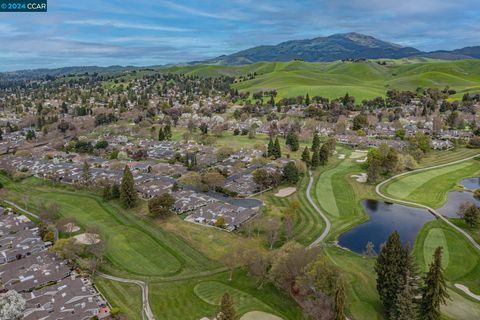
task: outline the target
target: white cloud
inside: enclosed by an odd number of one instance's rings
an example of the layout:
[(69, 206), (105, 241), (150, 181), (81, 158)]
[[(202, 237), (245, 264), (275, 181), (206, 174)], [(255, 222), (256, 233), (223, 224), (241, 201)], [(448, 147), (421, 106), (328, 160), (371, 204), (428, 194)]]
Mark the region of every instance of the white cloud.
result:
[(128, 22), (111, 20), (91, 19), (87, 19), (83, 20), (68, 20), (63, 23), (67, 24), (76, 25), (86, 26), (84, 25), (94, 26), (98, 26), (119, 28), (136, 29), (156, 31), (177, 32), (190, 32), (195, 31), (191, 29), (175, 27), (152, 24), (132, 23)]
[(219, 12), (207, 11), (180, 4), (166, 0), (157, 2), (167, 7), (180, 12), (202, 17), (224, 20), (236, 21), (245, 20), (245, 16), (241, 11), (237, 10), (228, 10), (223, 12)]

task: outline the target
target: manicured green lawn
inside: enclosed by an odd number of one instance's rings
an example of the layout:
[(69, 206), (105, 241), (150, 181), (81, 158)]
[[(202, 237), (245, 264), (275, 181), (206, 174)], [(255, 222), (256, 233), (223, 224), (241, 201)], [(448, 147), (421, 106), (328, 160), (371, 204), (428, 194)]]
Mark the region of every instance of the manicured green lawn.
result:
[(444, 251), (444, 267), (446, 272), (447, 280), (453, 283), (460, 283), (466, 285), (473, 292), (480, 294), (480, 257), (478, 253), (469, 243), (464, 237), (440, 220), (428, 223), (419, 233), (414, 246), (417, 262), (421, 270), (427, 270), (428, 266), (431, 261), (431, 256), (437, 247), (442, 246)]
[(215, 281), (204, 281), (198, 283), (194, 288), (195, 294), (201, 299), (207, 303), (214, 306), (219, 306), (223, 295), (227, 292), (231, 295), (235, 303), (236, 312), (240, 315), (252, 310), (260, 310), (269, 312), (273, 311), (268, 306), (251, 295), (221, 282)]
[(368, 218), (363, 209), (360, 200), (368, 198), (373, 199), (377, 197), (373, 190), (373, 186), (363, 183), (358, 182), (351, 176), (365, 171), (362, 164), (355, 162), (355, 159), (347, 158), (343, 160), (337, 160), (334, 166), (323, 172), (319, 176), (317, 180), (312, 194), (322, 209), (329, 217), (333, 226), (329, 239), (334, 239), (340, 234), (364, 221)]
[(424, 265), (429, 266), (433, 261), (433, 256), (436, 248), (441, 247), (443, 248), (442, 263), (444, 268), (448, 268), (450, 257), (450, 252), (444, 230), (441, 228), (430, 228), (427, 233), (423, 245), (423, 249)]
[[(83, 230), (93, 223), (100, 226), (102, 234), (108, 241), (106, 258), (107, 262), (101, 269), (107, 273), (123, 277), (145, 280), (150, 286), (150, 300), (153, 311), (159, 319), (183, 319), (187, 316), (196, 319), (206, 315), (210, 316), (215, 314), (217, 306), (207, 303), (197, 296), (194, 290), (196, 285), (203, 281), (220, 284), (217, 293), (228, 287), (222, 287), (221, 283), (249, 296), (254, 303), (240, 304), (242, 312), (257, 310), (269, 311), (288, 319), (301, 319), (301, 312), (296, 303), (273, 287), (268, 285), (261, 290), (256, 290), (256, 285), (241, 269), (235, 272), (234, 282), (228, 283), (227, 276), (221, 264), (205, 256), (186, 240), (149, 219), (134, 210), (124, 210), (114, 202), (105, 202), (93, 193), (62, 186), (53, 187), (43, 180), (31, 178), (18, 182), (14, 182), (1, 175), (0, 180), (4, 184), (5, 198), (23, 205), (27, 200), (29, 209), (35, 211), (40, 201), (59, 203), (61, 216), (75, 217)], [(141, 301), (140, 290), (135, 287), (112, 281), (96, 278), (100, 291), (132, 319), (140, 319)], [(183, 223), (173, 218), (172, 223)], [(226, 242), (229, 238), (219, 237)], [(25, 201), (24, 195), (29, 195)], [(141, 205), (138, 210), (143, 210)]]
[(473, 228), (467, 225), (463, 219), (459, 218), (449, 218), (450, 221), (467, 232), (474, 238), (476, 242), (480, 243), (480, 226), (474, 227)]
[(123, 283), (99, 277), (94, 277), (94, 283), (99, 290), (114, 307), (119, 308), (121, 313), (127, 316), (129, 320), (141, 320), (142, 308), (142, 296), (140, 287), (134, 284)]
[(108, 248), (106, 256), (108, 262), (103, 268), (110, 273), (121, 276), (125, 275), (150, 278), (171, 276), (176, 274), (196, 272), (196, 270), (214, 268), (220, 266), (192, 248), (180, 238), (162, 230), (154, 225), (145, 217), (137, 214), (133, 211), (127, 211), (121, 208), (115, 202), (106, 203), (98, 196), (89, 192), (78, 190), (72, 191), (68, 188), (59, 186), (53, 188), (45, 181), (31, 177), (19, 183), (13, 183), (6, 178), (2, 177), (8, 191), (8, 198), (19, 203), (23, 203), (23, 195), (28, 193), (30, 208), (35, 208), (40, 201), (48, 203), (54, 202), (60, 204), (60, 214), (65, 217), (76, 217), (84, 231), (89, 225), (98, 225), (107, 242)]
[(376, 278), (373, 268), (375, 259), (371, 258), (366, 258), (346, 250), (334, 247), (329, 247), (324, 250), (331, 261), (341, 269), (346, 278), (348, 292), (347, 296), (348, 308), (350, 318), (361, 320), (382, 319), (381, 315), (382, 307), (376, 289)]
[(108, 249), (107, 257), (111, 264), (117, 268), (122, 269), (131, 274), (146, 276), (159, 276), (178, 273), (182, 266), (178, 259), (166, 250), (160, 241), (142, 230), (137, 228), (119, 223), (115, 216), (117, 213), (111, 212), (108, 207), (103, 206), (94, 198), (83, 196), (76, 196), (73, 194), (56, 192), (54, 193), (42, 193), (42, 198), (48, 202), (54, 201), (61, 204), (61, 215), (65, 217), (73, 217), (77, 219), (82, 226), (97, 225), (101, 228), (102, 235), (106, 238)]
[(233, 297), (236, 310), (239, 316), (249, 311), (259, 310), (275, 314), (285, 319), (302, 319), (301, 312), (296, 304), (282, 293), (279, 292), (270, 285), (265, 285), (260, 289), (256, 289), (254, 282), (241, 271), (236, 271), (233, 276), (233, 280), (229, 282), (227, 273), (196, 279), (192, 279), (181, 281), (157, 283), (151, 285), (152, 294), (150, 300), (153, 305), (154, 313), (162, 315), (161, 319), (174, 319), (197, 320), (205, 316), (211, 318), (218, 312), (218, 305), (222, 295), (228, 291)]
[(454, 287), (454, 284), (458, 283), (467, 286), (473, 293), (480, 294), (480, 256), (477, 252), (464, 237), (440, 220), (436, 220), (425, 225), (419, 233), (415, 242), (414, 248), (414, 252), (418, 266), (421, 271), (426, 271), (432, 259), (433, 252), (437, 247), (442, 246), (444, 256), (442, 260), (446, 278), (452, 299), (442, 310), (450, 319), (476, 319), (480, 313), (480, 303), (473, 300)]
[(305, 176), (299, 183), (296, 193), (288, 197), (282, 198), (274, 196), (276, 192), (275, 190), (266, 194), (263, 198), (265, 204), (269, 210), (276, 210), (278, 215), (283, 216), (285, 210), (291, 207), (292, 202), (297, 202), (300, 204), (300, 208), (296, 210), (293, 215), (294, 231), (293, 229), (294, 240), (306, 246), (313, 242), (322, 232), (325, 226), (324, 222), (320, 216), (310, 204), (306, 196), (306, 190), (308, 185), (309, 177)]
[(418, 165), (420, 167), (429, 167), (433, 166), (452, 162), (458, 160), (464, 159), (468, 157), (480, 154), (480, 151), (477, 149), (471, 149), (463, 147), (460, 147), (449, 150), (433, 150), (428, 153), (426, 157), (421, 160)]
[(480, 173), (480, 160), (470, 160), (472, 161), (463, 162), (456, 164), (435, 169), (414, 173), (397, 178), (382, 187), (386, 194), (394, 198), (416, 202), (435, 208), (441, 207), (447, 198), (447, 192), (454, 188), (459, 182), (463, 178), (478, 176)]
[[(93, 193), (60, 186), (53, 187), (41, 180), (31, 178), (15, 184), (1, 175), (0, 179), (5, 185), (6, 197), (22, 205), (26, 202), (30, 210), (36, 210), (40, 200), (60, 203), (62, 216), (75, 216), (84, 230), (89, 224), (99, 224), (108, 243), (107, 262), (102, 271), (120, 276), (138, 278), (148, 282), (150, 289), (150, 301), (154, 312), (160, 319), (198, 319), (204, 316), (212, 317), (219, 310), (215, 301), (226, 291), (230, 291), (238, 302), (237, 311), (241, 314), (249, 311), (258, 310), (275, 314), (285, 319), (302, 319), (301, 311), (293, 301), (270, 285), (258, 290), (254, 282), (241, 270), (236, 271), (232, 282), (228, 281), (227, 274), (216, 260), (221, 254), (224, 246), (236, 243), (235, 237), (242, 239), (240, 235), (219, 236), (180, 225), (181, 221), (174, 219), (163, 224), (154, 223), (143, 215), (144, 204), (135, 210), (124, 210), (114, 202), (105, 203), (102, 199)], [(444, 246), (446, 251), (444, 257), (447, 277), (454, 299), (444, 310), (449, 319), (465, 319), (476, 314), (478, 305), (453, 288), (454, 283), (464, 284), (476, 293), (480, 292), (480, 267), (479, 256), (460, 235), (438, 220), (427, 225), (419, 234), (414, 251), (420, 267), (424, 270), (431, 259), (431, 255), (438, 245)], [(329, 240), (333, 240), (340, 234), (367, 219), (360, 202), (364, 198), (376, 198), (373, 186), (357, 182), (350, 175), (364, 172), (362, 165), (349, 158), (342, 160), (335, 154), (327, 166), (317, 170), (312, 196), (331, 219), (333, 226)], [(339, 248), (327, 246), (323, 251), (344, 273), (348, 280), (348, 314), (353, 319), (381, 319), (381, 307), (375, 287), (374, 260)], [(301, 204), (294, 216), (294, 239), (307, 246), (320, 235), (324, 227), (323, 221), (309, 203), (305, 194), (308, 181), (306, 176), (299, 184), (297, 192), (288, 198), (276, 198), (271, 191), (262, 197), (268, 207), (267, 214), (280, 215), (296, 200)], [(473, 161), (442, 173), (440, 182), (436, 173), (412, 180), (407, 186), (418, 192), (432, 192), (427, 197), (439, 199), (462, 178), (479, 173), (478, 161)], [(140, 288), (102, 279), (95, 279), (100, 290), (132, 319), (139, 319), (141, 306)], [(444, 162), (465, 155), (463, 148), (459, 152), (436, 155)], [(351, 150), (341, 147), (337, 151), (348, 156)], [(209, 245), (212, 249), (212, 254), (204, 254)], [(259, 241), (251, 239), (250, 245), (259, 245)], [(198, 239), (209, 236), (208, 242)], [(411, 190), (407, 196), (413, 196)]]
[[(379, 198), (374, 192), (374, 187), (367, 184), (359, 183), (349, 176), (365, 171), (361, 165), (347, 158), (320, 174), (314, 193), (315, 198), (322, 208), (328, 215), (333, 224), (330, 240), (347, 230), (359, 224), (367, 218), (360, 203), (361, 199), (372, 198)], [(449, 281), (455, 281), (466, 285), (473, 291), (478, 290), (480, 278), (479, 270), (479, 255), (462, 236), (439, 222), (441, 227), (436, 226), (431, 229), (422, 230), (415, 247), (415, 256), (422, 261), (420, 265), (423, 271), (431, 260), (431, 256), (437, 246), (441, 245), (445, 247), (444, 260), (447, 267), (447, 275)], [(354, 319), (372, 319), (381, 318), (381, 307), (375, 287), (375, 274), (373, 270), (374, 259), (369, 259), (339, 248), (327, 248), (326, 251), (331, 260), (337, 264), (348, 277), (349, 289), (349, 310)], [(459, 294), (455, 294), (455, 303), (451, 303), (444, 309), (445, 319), (470, 319), (461, 315), (475, 316), (480, 305)], [(454, 186), (462, 177), (474, 174), (479, 170), (478, 164), (472, 161), (459, 168), (451, 169), (445, 175)], [(451, 153), (444, 157), (437, 163), (444, 163), (464, 158), (472, 154), (464, 154), (463, 149), (459, 152)], [(418, 185), (404, 184), (399, 190), (410, 195), (411, 191), (422, 186), (424, 181), (419, 179)], [(449, 189), (448, 184), (443, 184), (443, 188), (436, 190), (436, 194), (446, 194)], [(457, 305), (462, 305), (464, 309), (453, 307)], [(437, 175), (431, 174), (431, 178), (435, 179)], [(449, 284), (451, 290), (456, 290)], [(461, 258), (468, 255), (468, 259)]]

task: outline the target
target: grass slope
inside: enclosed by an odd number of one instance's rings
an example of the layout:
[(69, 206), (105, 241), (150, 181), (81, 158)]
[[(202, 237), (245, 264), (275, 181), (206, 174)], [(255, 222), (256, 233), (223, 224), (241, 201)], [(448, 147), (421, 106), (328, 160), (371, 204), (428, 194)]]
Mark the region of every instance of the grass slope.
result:
[[(172, 226), (160, 225), (138, 213), (144, 209), (142, 205), (134, 210), (124, 210), (112, 201), (107, 203), (93, 193), (64, 186), (53, 186), (48, 182), (35, 178), (29, 178), (19, 182), (14, 182), (0, 174), (0, 180), (4, 186), (2, 197), (28, 207), (29, 210), (36, 211), (41, 200), (47, 203), (55, 202), (61, 206), (61, 215), (76, 218), (83, 229), (92, 223), (99, 224), (108, 242), (106, 258), (107, 264), (101, 268), (106, 273), (129, 278), (136, 278), (146, 281), (150, 288), (150, 301), (154, 314), (160, 319), (198, 319), (204, 316), (213, 316), (218, 307), (206, 303), (195, 294), (194, 289), (200, 281), (210, 281), (214, 283), (221, 283), (250, 296), (253, 303), (242, 306), (242, 312), (261, 310), (277, 314), (285, 319), (301, 319), (301, 311), (296, 303), (269, 284), (260, 290), (256, 290), (256, 284), (241, 270), (235, 272), (234, 281), (228, 282), (226, 273), (219, 263), (198, 251), (198, 247), (171, 230)], [(133, 286), (103, 279), (95, 278), (96, 282), (103, 294), (132, 319), (141, 319), (141, 300), (140, 290)], [(213, 237), (230, 245), (232, 235), (222, 235)], [(173, 218), (170, 224), (184, 223)], [(218, 293), (226, 288), (219, 285)]]
[[(319, 63), (297, 62), (275, 62), (273, 68), (266, 68), (264, 64), (261, 72), (254, 79), (233, 85), (240, 90), (253, 92), (264, 89), (276, 89), (279, 94), (279, 98), (310, 94), (310, 96), (319, 95), (331, 98), (342, 96), (348, 93), (356, 97), (358, 101), (379, 96), (384, 96), (388, 88), (394, 88), (404, 90), (414, 90), (418, 87), (433, 87), (442, 88), (449, 86), (456, 89), (459, 93), (455, 98), (460, 98), (463, 93), (479, 90), (478, 82), (480, 81), (480, 61), (476, 60), (465, 61), (411, 60), (390, 61), (386, 66), (381, 66), (373, 61), (363, 63), (341, 62)], [(256, 66), (251, 64), (249, 72), (254, 72)]]
[(294, 212), (293, 219), (294, 226), (293, 227), (294, 240), (303, 245), (308, 245), (314, 241), (322, 232), (325, 226), (324, 222), (320, 216), (310, 204), (306, 196), (306, 191), (309, 179), (308, 177), (304, 177), (299, 184), (297, 192), (291, 196), (283, 198), (274, 196), (275, 191), (268, 193), (263, 199), (267, 208), (266, 211), (274, 211), (272, 214), (283, 216), (283, 211), (291, 206), (292, 202), (299, 202), (301, 207)]
[(447, 200), (447, 192), (454, 188), (461, 179), (480, 175), (480, 160), (472, 160), (436, 169), (428, 170), (403, 176), (393, 180), (382, 188), (386, 193), (394, 198), (416, 202), (435, 208), (439, 207)]
[[(431, 256), (436, 248), (440, 246), (443, 247), (444, 256), (442, 261), (448, 286), (449, 286), (452, 299), (442, 310), (449, 318), (456, 319), (477, 319), (480, 311), (480, 303), (472, 300), (460, 291), (454, 287), (455, 283), (463, 284), (476, 294), (480, 294), (480, 257), (477, 251), (457, 232), (440, 220), (436, 220), (425, 225), (419, 233), (415, 242), (414, 249), (416, 260), (420, 270), (426, 271), (432, 259)], [(464, 306), (459, 309), (458, 306)]]
[[(441, 246), (445, 247), (444, 258), (450, 290), (454, 299), (443, 311), (446, 319), (475, 319), (479, 309), (479, 304), (466, 298), (462, 293), (454, 291), (453, 283), (457, 282), (467, 285), (473, 290), (478, 287), (478, 266), (479, 256), (462, 237), (441, 222), (434, 222), (438, 224), (428, 224), (421, 232), (416, 242), (414, 252), (419, 262), (420, 269), (425, 270), (436, 247)], [(319, 174), (315, 190), (311, 193), (332, 222), (332, 231), (329, 239), (334, 240), (338, 235), (368, 218), (364, 212), (360, 200), (368, 198), (378, 198), (374, 191), (373, 186), (356, 182), (350, 175), (364, 171), (361, 165), (348, 157), (349, 151), (342, 151), (348, 155), (345, 160), (333, 160), (331, 166)], [(373, 270), (374, 260), (339, 248), (329, 247), (325, 249), (329, 258), (342, 269), (348, 278), (348, 291), (349, 295), (348, 308), (350, 315), (355, 319), (382, 319), (381, 306), (375, 286), (375, 274)], [(429, 166), (446, 163), (473, 155), (470, 149), (455, 149), (457, 150), (433, 154), (422, 162), (420, 166)], [(479, 169), (478, 164), (473, 161), (448, 170), (446, 179), (455, 185), (461, 177), (472, 174)], [(431, 191), (435, 194), (446, 194), (451, 186), (448, 182), (437, 186), (437, 180), (420, 192)], [(423, 185), (428, 177), (424, 177), (413, 183), (405, 183), (399, 190), (407, 194)], [(428, 179), (436, 179), (437, 175), (430, 173)], [(468, 256), (463, 265), (461, 256)], [(433, 185), (439, 189), (431, 190)], [(427, 199), (432, 196), (428, 194)]]
[(247, 312), (257, 310), (275, 314), (284, 319), (302, 319), (302, 315), (298, 307), (293, 301), (270, 285), (266, 285), (260, 289), (256, 289), (254, 283), (243, 272), (238, 271), (234, 272), (232, 281), (228, 281), (228, 275), (224, 273), (218, 275), (195, 279), (189, 279), (180, 281), (157, 283), (151, 285), (151, 296), (150, 300), (153, 305), (153, 310), (155, 314), (161, 315), (161, 319), (172, 320), (180, 319), (191, 320), (197, 320), (205, 316), (211, 318), (218, 312), (218, 304), (223, 294), (227, 291), (232, 294), (236, 308), (237, 315), (241, 315)]
[[(348, 93), (356, 97), (357, 102), (379, 96), (385, 96), (387, 90), (391, 88), (414, 91), (419, 87), (430, 87), (443, 88), (447, 86), (458, 91), (451, 99), (461, 99), (465, 92), (480, 92), (480, 60), (448, 61), (414, 58), (393, 60), (389, 59), (380, 59), (388, 64), (384, 66), (378, 64), (375, 60), (359, 63), (337, 61), (333, 62), (306, 62), (300, 61), (278, 62), (261, 62), (253, 64), (240, 66), (198, 65), (178, 66), (173, 66), (141, 70), (134, 73), (130, 72), (120, 77), (126, 86), (133, 79), (158, 73), (169, 73), (184, 74), (189, 76), (208, 77), (229, 76), (234, 77), (257, 73), (256, 77), (251, 80), (236, 83), (232, 86), (238, 90), (252, 92), (268, 89), (275, 89), (278, 93), (277, 99), (284, 97), (292, 97), (308, 93), (312, 96), (319, 95), (330, 98), (337, 98)], [(109, 80), (104, 83), (105, 88), (112, 89), (120, 85)]]
[(140, 287), (134, 284), (123, 283), (109, 280), (99, 277), (95, 277), (94, 280), (95, 285), (99, 290), (114, 307), (118, 308), (127, 316), (129, 320), (141, 320), (142, 308), (142, 296)]

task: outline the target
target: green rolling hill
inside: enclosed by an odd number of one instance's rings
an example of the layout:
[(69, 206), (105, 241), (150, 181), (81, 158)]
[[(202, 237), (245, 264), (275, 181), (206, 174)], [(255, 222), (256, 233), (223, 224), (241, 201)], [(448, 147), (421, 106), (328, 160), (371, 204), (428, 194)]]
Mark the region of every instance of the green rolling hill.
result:
[(432, 87), (443, 88), (447, 86), (458, 91), (454, 98), (460, 99), (465, 92), (480, 92), (480, 60), (445, 61), (422, 58), (392, 60), (381, 59), (388, 63), (382, 66), (375, 61), (359, 62), (306, 62), (300, 61), (278, 62), (262, 62), (241, 66), (218, 66), (210, 65), (178, 66), (159, 69), (163, 72), (171, 72), (204, 77), (211, 76), (238, 76), (256, 72), (256, 77), (251, 80), (236, 83), (232, 86), (238, 90), (252, 92), (268, 89), (274, 89), (278, 91), (278, 98), (309, 94), (310, 96), (319, 95), (330, 98), (340, 97), (348, 93), (356, 97), (358, 101), (385, 95), (386, 91), (391, 88), (402, 90), (414, 90), (418, 87)]

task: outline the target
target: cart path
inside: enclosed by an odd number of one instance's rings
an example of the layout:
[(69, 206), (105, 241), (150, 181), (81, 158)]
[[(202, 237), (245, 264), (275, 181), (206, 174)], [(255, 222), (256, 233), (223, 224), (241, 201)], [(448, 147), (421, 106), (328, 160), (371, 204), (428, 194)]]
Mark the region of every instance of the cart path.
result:
[(328, 235), (331, 229), (331, 223), (327, 216), (326, 216), (324, 212), (322, 212), (311, 196), (311, 190), (314, 180), (311, 170), (309, 170), (309, 183), (306, 191), (306, 195), (309, 202), (312, 206), (318, 213), (321, 216), (325, 223), (325, 228), (320, 236), (308, 246), (308, 248), (312, 248), (318, 246)]
[(378, 184), (375, 189), (376, 193), (381, 197), (390, 201), (423, 208), (427, 210), (435, 216), (443, 221), (457, 231), (463, 235), (473, 246), (475, 248), (480, 251), (480, 245), (465, 231), (454, 224), (434, 209), (422, 204), (416, 203), (415, 202), (397, 199), (386, 195), (381, 192), (381, 187), (387, 183), (399, 177), (415, 173), (439, 168), (471, 160), (479, 156), (480, 154), (479, 154), (444, 164), (423, 168), (410, 171), (399, 174), (392, 177)]

